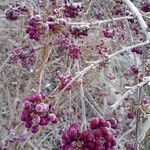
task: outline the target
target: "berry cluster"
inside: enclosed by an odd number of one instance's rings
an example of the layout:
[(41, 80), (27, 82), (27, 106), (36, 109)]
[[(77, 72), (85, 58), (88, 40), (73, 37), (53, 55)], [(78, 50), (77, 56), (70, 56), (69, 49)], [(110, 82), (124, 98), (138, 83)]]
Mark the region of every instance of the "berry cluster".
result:
[(28, 10), (26, 6), (24, 5), (19, 4), (21, 3), (16, 3), (16, 5), (12, 6), (5, 11), (5, 15), (7, 20), (12, 21), (14, 21), (18, 19), (19, 17), (19, 15), (23, 14), (27, 14)]
[(6, 19), (12, 21), (18, 20), (19, 16), (19, 14), (18, 9), (11, 7), (5, 11)]
[(78, 3), (67, 3), (66, 5), (65, 3), (63, 10), (64, 16), (70, 18), (74, 18), (79, 15), (79, 13), (82, 9), (81, 5)]
[(41, 126), (45, 126), (48, 125), (49, 122), (53, 123), (57, 123), (58, 120), (55, 114), (52, 113), (53, 107), (52, 109), (52, 105), (45, 102), (45, 95), (39, 94), (35, 94), (29, 97), (24, 98), (23, 103), (23, 109), (21, 118), (24, 123), (25, 127), (27, 128), (31, 128), (32, 133), (37, 133), (39, 125)]
[(80, 48), (78, 45), (72, 44), (71, 46), (70, 44), (69, 50), (69, 54), (70, 58), (74, 61), (75, 59), (79, 59), (81, 53)]
[(68, 38), (69, 34), (68, 33), (64, 33), (64, 34), (57, 39), (56, 39), (55, 43), (59, 46), (58, 49), (58, 54), (61, 54), (62, 57), (62, 51), (63, 53), (64, 49), (67, 49), (68, 50), (68, 54), (70, 58), (74, 61), (77, 59), (79, 59), (81, 53), (80, 48), (80, 46), (76, 44), (72, 43), (74, 42), (72, 41)]
[(113, 11), (115, 15), (124, 15), (124, 10), (122, 6), (123, 3), (122, 0), (115, 0), (115, 2), (114, 11)]
[(140, 32), (140, 28), (139, 28), (137, 20), (133, 19), (129, 19), (129, 21), (128, 19), (130, 27), (134, 34), (135, 36), (135, 34), (139, 34)]
[(115, 34), (115, 33), (114, 29), (107, 27), (105, 28), (104, 28), (102, 32), (105, 37), (108, 38), (113, 38)]
[(139, 48), (134, 48), (130, 50), (133, 51), (131, 52), (138, 54), (142, 55), (140, 54), (142, 54), (142, 50)]
[(28, 25), (26, 27), (26, 33), (30, 35), (29, 36), (30, 39), (35, 39), (33, 40), (39, 41), (40, 40), (40, 36), (45, 33), (45, 28), (43, 28), (42, 19), (43, 18), (39, 15), (34, 15), (36, 16), (31, 17), (28, 22)]
[(129, 140), (125, 142), (125, 145), (124, 145), (127, 150), (136, 150), (137, 148), (136, 149), (136, 145), (135, 141), (131, 140)]
[(132, 65), (130, 68), (133, 74), (137, 75), (139, 72), (138, 66), (137, 68), (136, 65)]
[[(61, 90), (72, 80), (72, 76), (68, 74), (66, 75), (61, 74), (58, 72), (57, 78), (60, 82), (59, 86), (59, 90)], [(66, 90), (70, 90), (72, 85), (69, 85), (66, 89)]]
[(102, 55), (102, 54), (106, 54), (109, 50), (108, 49), (104, 44), (104, 42), (101, 43), (103, 44), (98, 44), (96, 45), (96, 49), (98, 52), (98, 53)]
[(97, 11), (95, 15), (96, 19), (101, 20), (103, 20), (104, 16), (104, 13), (100, 11), (98, 11), (98, 13)]
[(150, 12), (150, 2), (142, 2), (141, 5), (141, 10), (144, 12)]
[(111, 128), (111, 124), (109, 121), (99, 118), (95, 118), (90, 121), (90, 128), (81, 132), (80, 130), (79, 132), (79, 126), (76, 124), (72, 124), (69, 128), (68, 130), (63, 132), (61, 138), (61, 150), (114, 150), (115, 144), (116, 146), (116, 141), (115, 136), (113, 131), (115, 131)]
[(57, 12), (54, 12), (54, 15), (52, 15), (48, 16), (47, 21), (45, 23), (46, 31), (47, 29), (49, 33), (57, 33), (61, 30), (63, 26), (66, 26), (66, 22), (67, 23), (65, 18), (58, 18), (57, 16)]
[(60, 22), (62, 21), (59, 22), (56, 17), (55, 15), (52, 15), (48, 16), (46, 24), (47, 24), (49, 32), (55, 32), (56, 30), (56, 33), (59, 26), (61, 23)]
[(72, 35), (76, 37), (87, 36), (88, 34), (89, 27), (87, 26), (72, 26), (69, 30)]
[(65, 34), (64, 32), (64, 34), (58, 37), (55, 41), (56, 44), (60, 47), (64, 49), (68, 49), (69, 47), (69, 42), (70, 44), (69, 37), (68, 39), (69, 34)]
[(33, 49), (28, 49), (25, 51), (20, 50), (22, 49), (15, 49), (17, 50), (13, 51), (10, 58), (13, 63), (17, 63), (19, 60), (22, 66), (23, 67), (29, 69), (35, 64), (35, 50)]

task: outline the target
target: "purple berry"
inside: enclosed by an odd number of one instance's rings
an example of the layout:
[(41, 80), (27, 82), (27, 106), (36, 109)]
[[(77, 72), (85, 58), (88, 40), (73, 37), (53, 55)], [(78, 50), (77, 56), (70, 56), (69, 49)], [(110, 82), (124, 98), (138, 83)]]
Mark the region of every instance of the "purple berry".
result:
[(134, 119), (135, 116), (133, 112), (128, 112), (127, 117), (130, 119)]
[(68, 134), (69, 138), (75, 138), (76, 137), (78, 133), (77, 129), (72, 127), (72, 129), (71, 127), (68, 131)]
[(35, 110), (38, 112), (43, 112), (44, 110), (44, 106), (40, 103), (41, 104), (38, 104), (35, 106)]
[(101, 129), (95, 129), (93, 132), (96, 138), (100, 138), (102, 136), (102, 132)]
[(38, 132), (38, 126), (33, 126), (31, 129), (32, 133), (34, 133), (34, 134)]
[(32, 123), (30, 122), (25, 122), (25, 127), (27, 128), (31, 128), (32, 127)]
[(96, 129), (98, 127), (99, 123), (99, 118), (93, 118), (90, 122), (90, 128), (92, 129)]
[(52, 113), (48, 115), (49, 120), (51, 121), (55, 121), (57, 118), (55, 114)]
[(138, 68), (134, 65), (132, 65), (131, 68), (130, 68), (133, 73), (133, 74), (137, 75), (139, 72)]

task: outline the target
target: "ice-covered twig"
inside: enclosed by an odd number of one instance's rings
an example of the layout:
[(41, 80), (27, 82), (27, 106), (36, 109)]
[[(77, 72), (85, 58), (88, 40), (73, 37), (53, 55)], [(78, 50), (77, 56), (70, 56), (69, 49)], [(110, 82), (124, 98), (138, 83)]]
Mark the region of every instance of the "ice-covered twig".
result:
[(121, 17), (114, 18), (102, 20), (96, 20), (93, 22), (87, 22), (83, 21), (79, 22), (67, 22), (67, 25), (79, 25), (92, 26), (100, 26), (101, 24), (110, 22), (115, 21), (124, 20), (128, 19), (132, 19), (135, 17), (129, 16), (125, 16)]
[(150, 127), (150, 117), (148, 117), (146, 121), (142, 124), (140, 134), (138, 137), (138, 141), (141, 142), (142, 142), (146, 135), (146, 134)]
[(138, 87), (142, 87), (143, 86), (149, 82), (150, 82), (150, 76), (148, 77), (144, 77), (142, 82), (137, 84), (137, 85), (131, 87), (127, 87), (130, 89), (126, 91), (128, 92), (126, 92), (124, 93), (121, 98), (114, 103), (111, 107), (111, 112), (112, 112), (116, 109), (121, 105), (122, 105), (122, 103), (126, 97), (130, 94), (134, 93), (135, 91)]
[(133, 13), (137, 18), (138, 22), (140, 25), (144, 34), (146, 35), (146, 39), (149, 40), (150, 40), (150, 32), (148, 32), (147, 28), (148, 30), (148, 26), (143, 18), (142, 14), (141, 14), (134, 4), (129, 0), (123, 0), (126, 4), (131, 10)]
[[(82, 121), (83, 119), (82, 129), (86, 129), (86, 124), (87, 123), (86, 119), (87, 121), (86, 116), (85, 102), (85, 98), (83, 84), (82, 79), (79, 80), (81, 80), (80, 87), (80, 97), (82, 109)], [(79, 71), (80, 71), (79, 64), (78, 60), (76, 63), (78, 70)]]

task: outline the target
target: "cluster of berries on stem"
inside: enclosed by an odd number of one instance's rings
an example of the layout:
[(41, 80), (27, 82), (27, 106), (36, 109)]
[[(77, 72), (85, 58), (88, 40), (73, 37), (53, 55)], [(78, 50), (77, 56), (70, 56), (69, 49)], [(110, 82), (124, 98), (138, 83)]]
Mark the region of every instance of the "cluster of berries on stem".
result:
[[(61, 150), (114, 150), (116, 143), (115, 130), (113, 130), (111, 126), (113, 121), (112, 122), (101, 118), (93, 118), (90, 122), (90, 126), (87, 130), (81, 131), (79, 130), (79, 126), (76, 124), (72, 124), (67, 131), (63, 131), (61, 138)], [(114, 124), (113, 125), (114, 127)]]
[(88, 36), (88, 32), (89, 28), (88, 26), (72, 26), (72, 28), (71, 26), (69, 30), (71, 34), (77, 38), (78, 37), (84, 36)]
[(81, 47), (77, 44), (73, 43), (74, 42), (69, 39), (67, 34), (65, 35), (64, 33), (64, 36), (59, 37), (56, 41), (56, 42), (59, 46), (60, 49), (67, 49), (68, 50), (68, 54), (71, 59), (71, 60), (75, 61), (75, 60), (80, 58), (81, 53), (81, 49), (80, 51)]
[[(68, 74), (65, 75), (58, 72), (57, 79), (58, 79), (60, 83), (59, 84), (59, 90), (61, 90), (72, 80), (72, 76)], [(72, 86), (73, 85), (69, 85), (66, 89), (66, 91), (70, 90)]]
[(12, 52), (10, 58), (13, 63), (17, 63), (20, 62), (22, 66), (23, 67), (29, 69), (32, 67), (33, 67), (33, 66), (35, 63), (36, 58), (35, 57), (35, 49), (31, 48), (27, 49), (29, 48), (24, 48), (23, 50), (21, 49), (17, 49)]
[(70, 18), (76, 18), (79, 14), (79, 13), (82, 9), (81, 5), (78, 3), (66, 3), (63, 8), (63, 12), (65, 17)]
[(31, 128), (32, 133), (37, 133), (39, 129), (39, 126), (46, 126), (50, 123), (57, 123), (58, 119), (54, 113), (53, 112), (53, 105), (51, 103), (47, 103), (46, 100), (46, 98), (44, 94), (33, 94), (32, 96), (26, 97), (23, 100), (23, 109), (21, 118), (24, 123), (25, 127), (30, 129)]
[(107, 38), (113, 38), (115, 34), (115, 30), (111, 27), (110, 28), (108, 24), (102, 31), (103, 35)]
[(41, 35), (45, 33), (45, 28), (43, 28), (42, 20), (43, 20), (41, 16), (40, 15), (36, 15), (34, 16), (33, 16), (30, 18), (26, 27), (26, 32), (29, 36), (30, 39), (34, 39), (35, 41), (39, 41), (41, 36)]
[(13, 6), (10, 6), (7, 10), (6, 8), (5, 15), (6, 19), (10, 21), (15, 21), (19, 19), (19, 15), (26, 15), (28, 12), (28, 7), (27, 9), (26, 5), (23, 4), (23, 6), (21, 3), (17, 3)]
[(70, 44), (69, 50), (69, 54), (70, 58), (74, 61), (74, 60), (79, 59), (81, 52), (80, 50), (80, 46), (73, 44), (71, 46)]

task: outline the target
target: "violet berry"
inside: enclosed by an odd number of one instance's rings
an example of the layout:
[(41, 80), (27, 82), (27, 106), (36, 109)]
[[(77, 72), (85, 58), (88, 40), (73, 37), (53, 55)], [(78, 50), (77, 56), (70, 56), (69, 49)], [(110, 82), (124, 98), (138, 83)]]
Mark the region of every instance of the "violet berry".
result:
[(127, 117), (130, 119), (134, 119), (135, 116), (133, 112), (128, 112)]
[(55, 114), (51, 113), (48, 115), (49, 120), (51, 121), (55, 121), (57, 118)]
[(43, 112), (44, 108), (44, 106), (40, 103), (41, 104), (37, 104), (35, 107), (35, 110), (38, 112)]
[(72, 128), (69, 129), (68, 134), (69, 138), (75, 138), (76, 137), (78, 133), (77, 129), (72, 127)]
[(96, 129), (98, 127), (99, 123), (99, 118), (93, 118), (90, 122), (90, 128), (92, 129)]
[(25, 124), (24, 124), (26, 128), (31, 128), (32, 127), (32, 123), (30, 122), (25, 122)]
[(26, 100), (26, 101), (23, 102), (24, 109), (25, 108), (31, 107), (32, 103), (32, 102)]
[(38, 126), (33, 126), (31, 129), (32, 133), (37, 133), (39, 129), (38, 130)]
[(139, 72), (138, 68), (134, 65), (133, 64), (130, 68), (133, 73), (133, 74), (137, 75)]
[(96, 138), (100, 138), (102, 136), (102, 132), (101, 129), (95, 129), (93, 132)]
[(48, 118), (44, 117), (41, 117), (40, 120), (39, 125), (44, 126), (48, 125), (49, 121)]

